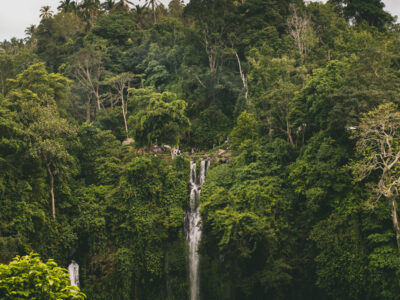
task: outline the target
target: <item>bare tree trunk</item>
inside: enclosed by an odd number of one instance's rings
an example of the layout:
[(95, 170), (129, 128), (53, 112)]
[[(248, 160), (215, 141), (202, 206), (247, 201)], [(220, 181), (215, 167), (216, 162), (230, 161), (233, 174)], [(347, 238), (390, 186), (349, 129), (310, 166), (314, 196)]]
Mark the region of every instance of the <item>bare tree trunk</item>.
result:
[(245, 75), (242, 69), (241, 62), (238, 54), (236, 50), (233, 50), (237, 60), (240, 74), (242, 80), (243, 86), (245, 90), (245, 94), (246, 106), (247, 106), (248, 93), (248, 89), (247, 80)]
[(286, 125), (287, 129), (286, 129), (288, 137), (289, 142), (293, 147), (294, 145), (294, 143), (293, 138), (291, 132), (291, 127), (289, 121), (289, 117), (287, 114), (286, 119)]
[(75, 65), (75, 69), (74, 76), (80, 85), (86, 89), (88, 93), (88, 97), (94, 97), (96, 111), (99, 111), (101, 108), (101, 100), (99, 90), (99, 84), (100, 78), (102, 74), (102, 69), (101, 62), (97, 57), (100, 53), (91, 54), (83, 53), (81, 58), (77, 59), (78, 60)]
[(271, 142), (273, 138), (274, 131), (272, 127), (272, 124), (271, 117), (267, 117), (268, 127), (269, 125), (268, 135)]
[(122, 106), (122, 110), (124, 122), (125, 129), (127, 138), (128, 138), (128, 129), (126, 117), (127, 114), (126, 109), (127, 111), (127, 107), (125, 107), (125, 101), (123, 97), (123, 93), (121, 96), (122, 105), (120, 106)]
[(51, 170), (50, 165), (48, 162), (46, 165), (47, 166), (47, 170), (49, 175), (50, 183), (50, 189), (52, 205), (52, 214), (54, 220), (55, 218), (55, 205), (54, 188), (54, 178)]
[(203, 36), (203, 41), (205, 49), (205, 51), (207, 55), (209, 63), (210, 73), (212, 74), (216, 73), (217, 61), (217, 52), (215, 48), (212, 45), (211, 46), (207, 37), (207, 33), (205, 32), (203, 32), (204, 38)]
[(289, 33), (292, 37), (301, 57), (306, 54), (308, 49), (307, 32), (311, 27), (309, 17), (300, 15), (295, 4), (290, 4), (290, 10), (291, 14), (287, 20), (288, 29)]
[(90, 122), (91, 118), (91, 102), (90, 95), (88, 95), (88, 100), (86, 110), (86, 122)]
[(5, 80), (2, 80), (2, 96), (5, 97)]
[(101, 109), (101, 105), (99, 92), (99, 88), (97, 86), (95, 89), (95, 93), (97, 104), (97, 110), (99, 111)]
[(397, 204), (394, 196), (391, 197), (392, 214), (393, 226), (396, 233), (396, 239), (398, 248), (400, 251), (400, 228), (398, 220), (397, 209)]
[(155, 0), (152, 0), (152, 8), (154, 20), (154, 24), (157, 22), (156, 17), (155, 4)]

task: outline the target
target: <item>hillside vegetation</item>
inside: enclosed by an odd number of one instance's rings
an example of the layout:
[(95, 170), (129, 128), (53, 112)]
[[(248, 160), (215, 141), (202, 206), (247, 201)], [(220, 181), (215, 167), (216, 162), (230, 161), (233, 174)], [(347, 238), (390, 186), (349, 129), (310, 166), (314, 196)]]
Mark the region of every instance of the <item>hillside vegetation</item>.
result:
[[(400, 227), (398, 220), (400, 173), (400, 27), (379, 0), (330, 0), (325, 3), (296, 0), (192, 0), (185, 5), (178, 0), (172, 0), (167, 7), (155, 0), (144, 2), (86, 0), (80, 1), (63, 0), (55, 13), (48, 7), (42, 7), (40, 24), (29, 26), (24, 40), (13, 39), (0, 44), (0, 263), (9, 264), (15, 256), (36, 252), (45, 262), (50, 258), (65, 268), (73, 258), (80, 264), (81, 291), (90, 299), (189, 299), (187, 251), (184, 230), (184, 212), (188, 206), (189, 160), (208, 156), (212, 163), (201, 194), (202, 240), (200, 246), (200, 296), (206, 300), (282, 299), (400, 299)], [(172, 158), (168, 146), (183, 151)]]

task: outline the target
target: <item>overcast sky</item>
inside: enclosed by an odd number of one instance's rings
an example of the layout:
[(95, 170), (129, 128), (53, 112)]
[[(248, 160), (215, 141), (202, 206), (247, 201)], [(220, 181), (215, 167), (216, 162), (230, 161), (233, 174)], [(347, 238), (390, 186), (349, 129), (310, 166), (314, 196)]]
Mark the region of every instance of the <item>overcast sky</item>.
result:
[[(0, 41), (14, 37), (20, 38), (24, 38), (25, 34), (24, 32), (27, 27), (32, 24), (39, 24), (40, 7), (47, 5), (53, 6), (52, 7), (55, 12), (60, 0), (0, 0)], [(386, 5), (386, 9), (394, 15), (400, 15), (400, 0), (382, 0)], [(164, 0), (165, 4), (170, 1)]]

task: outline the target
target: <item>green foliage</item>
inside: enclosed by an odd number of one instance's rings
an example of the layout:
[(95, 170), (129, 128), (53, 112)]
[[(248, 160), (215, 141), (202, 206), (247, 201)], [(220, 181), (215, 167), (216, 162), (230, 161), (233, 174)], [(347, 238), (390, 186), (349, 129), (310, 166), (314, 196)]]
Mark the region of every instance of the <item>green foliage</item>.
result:
[(68, 285), (69, 281), (67, 270), (60, 268), (54, 261), (50, 260), (45, 263), (41, 261), (37, 254), (32, 254), (22, 257), (18, 256), (8, 265), (0, 265), (0, 296), (5, 299), (84, 299), (87, 297), (80, 292), (78, 287), (72, 287)]
[(129, 119), (133, 126), (135, 142), (139, 145), (164, 144), (169, 144), (174, 146), (179, 144), (180, 137), (186, 132), (190, 125), (190, 120), (186, 117), (185, 112), (187, 105), (184, 100), (179, 100), (176, 94), (168, 92), (157, 93), (150, 89), (144, 89), (140, 90), (130, 89), (131, 98), (136, 114)]
[[(396, 233), (400, 232), (392, 218), (397, 212), (398, 161), (397, 110), (400, 100), (400, 32), (380, 0), (332, 0), (327, 3), (296, 0), (192, 0), (186, 5), (174, 0), (166, 7), (155, 0), (135, 6), (128, 1), (61, 1), (59, 13), (53, 15), (49, 7), (43, 8), (41, 24), (27, 28), (27, 39), (0, 42), (0, 262), (9, 263), (13, 257), (34, 251), (63, 265), (72, 259), (80, 264), (81, 288), (92, 299), (186, 299), (189, 295), (184, 213), (188, 206), (189, 160), (199, 160), (200, 152), (211, 159), (211, 167), (201, 192), (202, 240), (200, 246), (201, 298), (210, 299), (397, 299), (399, 294), (399, 256), (396, 247)], [(173, 160), (167, 153), (157, 153), (154, 144), (179, 145), (184, 153)], [(395, 160), (391, 170), (380, 172), (381, 165), (367, 165), (376, 161), (383, 142), (382, 158)], [(360, 132), (379, 133), (384, 128), (391, 137), (380, 139)], [(49, 207), (53, 202), (58, 218), (52, 218)], [(378, 202), (375, 196), (380, 187), (382, 196)]]
[(240, 144), (244, 141), (248, 139), (252, 140), (256, 138), (257, 136), (257, 122), (254, 116), (251, 114), (245, 111), (238, 117), (237, 124), (234, 128), (231, 133), (231, 142), (233, 146), (240, 146)]
[(329, 1), (341, 7), (344, 16), (348, 19), (354, 18), (357, 23), (367, 22), (370, 25), (375, 26), (381, 29), (386, 25), (390, 24), (394, 19), (388, 12), (384, 11), (385, 4), (380, 0), (331, 0)]
[(292, 124), (290, 117), (292, 112), (295, 93), (301, 89), (306, 76), (306, 70), (302, 67), (296, 66), (295, 60), (287, 57), (279, 58), (271, 58), (269, 54), (270, 50), (266, 45), (260, 49), (252, 49), (250, 61), (252, 67), (249, 75), (249, 79), (253, 84), (250, 90), (254, 103), (252, 103), (264, 130), (268, 130), (270, 134), (279, 137), (286, 137), (289, 142), (293, 145), (295, 141), (294, 133), (296, 124)]
[[(83, 148), (79, 155), (79, 159), (81, 163), (81, 175), (85, 180), (87, 184), (107, 184), (116, 183), (119, 175), (118, 171), (120, 159), (118, 158), (120, 143), (110, 131), (103, 131), (91, 124), (83, 124), (80, 129), (79, 135)], [(114, 170), (111, 173), (110, 170)]]
[(6, 92), (6, 83), (7, 79), (12, 77), (11, 76), (13, 75), (13, 70), (14, 66), (13, 65), (11, 56), (3, 52), (0, 52), (0, 72), (1, 90), (2, 96), (5, 96)]
[(20, 106), (23, 109), (31, 99), (41, 105), (52, 105), (54, 101), (58, 110), (63, 117), (67, 117), (68, 101), (68, 85), (70, 81), (65, 77), (57, 73), (48, 73), (43, 62), (32, 65), (21, 73), (17, 75), (16, 79), (9, 80), (11, 87), (9, 96), (13, 102)]
[[(277, 143), (269, 149), (251, 162), (238, 160), (233, 166), (221, 165), (211, 170), (207, 177), (206, 183), (201, 194), (204, 235), (205, 235), (201, 254), (206, 258), (203, 268), (212, 268), (208, 271), (212, 274), (220, 287), (224, 286), (224, 297), (218, 291), (210, 290), (207, 294), (210, 299), (215, 299), (219, 297), (223, 299), (246, 297), (258, 297), (264, 293), (256, 287), (260, 285), (278, 297), (275, 287), (288, 284), (291, 280), (290, 269), (292, 268), (285, 257), (285, 250), (280, 253), (278, 244), (282, 247), (288, 236), (291, 199), (283, 194), (284, 182), (277, 176), (272, 174), (268, 169), (268, 160), (273, 161), (277, 159)], [(219, 256), (224, 256), (224, 262), (218, 261), (209, 262)], [(246, 145), (251, 145), (251, 141), (248, 140), (241, 145), (243, 153)], [(258, 260), (264, 261), (263, 265), (255, 265)]]
[(35, 32), (35, 37), (37, 40), (37, 47), (36, 52), (41, 59), (47, 63), (51, 71), (57, 71), (59, 67), (64, 63), (68, 50), (69, 43), (80, 35), (84, 29), (82, 20), (74, 13), (61, 13), (51, 18), (43, 19)]
[[(181, 231), (183, 220), (183, 208), (187, 200), (186, 193), (186, 178), (182, 178), (181, 174), (158, 159), (154, 159), (143, 157), (134, 157), (124, 162), (125, 166), (122, 171), (118, 185), (107, 197), (107, 205), (108, 215), (114, 217), (109, 220), (108, 225), (112, 231), (119, 248), (115, 255), (117, 274), (123, 274), (124, 279), (116, 288), (122, 289), (118, 292), (127, 297), (135, 291), (136, 295), (143, 299), (161, 299), (171, 293), (178, 296), (186, 293), (185, 273), (184, 261), (179, 259), (174, 262), (168, 259), (174, 249), (182, 249), (182, 243), (173, 241), (181, 237)], [(184, 281), (178, 285), (168, 278), (169, 271), (165, 274), (165, 269), (178, 268), (172, 279), (176, 276)], [(160, 284), (165, 278), (168, 282), (168, 289), (163, 291), (152, 290), (155, 284)], [(129, 282), (133, 276), (136, 286), (131, 286)]]
[(338, 104), (331, 95), (334, 93), (334, 90), (340, 87), (345, 83), (345, 79), (344, 79), (346, 71), (349, 70), (349, 66), (346, 62), (332, 61), (323, 69), (315, 70), (313, 76), (302, 90), (296, 97), (293, 104), (292, 116), (295, 126), (300, 126), (305, 123), (307, 127), (306, 131), (311, 131), (317, 128), (328, 129), (336, 129), (338, 124), (332, 124), (332, 122), (340, 122), (342, 127), (348, 123), (346, 122), (341, 122), (335, 117), (330, 118), (330, 114), (336, 111), (340, 111), (342, 118), (345, 116), (342, 112), (340, 108), (333, 109), (333, 106)]
[(203, 111), (202, 111), (198, 119), (193, 124), (192, 134), (194, 143), (203, 149), (205, 147), (210, 148), (216, 145), (218, 145), (225, 141), (231, 129), (231, 122), (227, 116), (219, 109), (215, 106), (211, 106)]
[(112, 13), (102, 16), (97, 20), (96, 25), (92, 29), (93, 34), (97, 35), (107, 40), (111, 43), (118, 45), (123, 45), (127, 43), (132, 33), (136, 29), (136, 25), (132, 17), (128, 13), (121, 11), (113, 11)]

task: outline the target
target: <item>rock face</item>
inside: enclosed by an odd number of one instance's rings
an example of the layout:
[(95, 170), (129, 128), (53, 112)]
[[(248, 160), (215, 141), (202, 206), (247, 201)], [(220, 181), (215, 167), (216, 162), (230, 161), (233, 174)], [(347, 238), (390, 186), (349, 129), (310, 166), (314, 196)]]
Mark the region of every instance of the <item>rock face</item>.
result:
[(126, 146), (134, 143), (134, 139), (130, 138), (125, 139), (122, 143), (122, 145)]
[(157, 145), (155, 145), (150, 148), (150, 153), (153, 154), (160, 154), (164, 153), (164, 149), (161, 147)]

